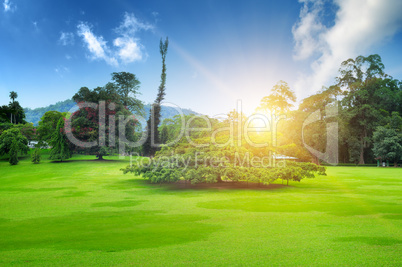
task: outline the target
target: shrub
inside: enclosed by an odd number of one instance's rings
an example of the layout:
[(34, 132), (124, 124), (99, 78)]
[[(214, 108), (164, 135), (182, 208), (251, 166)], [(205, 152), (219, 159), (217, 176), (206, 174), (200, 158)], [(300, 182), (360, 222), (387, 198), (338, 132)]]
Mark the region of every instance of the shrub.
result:
[(37, 148), (35, 149), (34, 149), (31, 155), (31, 161), (35, 164), (39, 164), (41, 159), (40, 151), (41, 150)]
[(18, 158), (18, 146), (17, 141), (14, 140), (12, 143), (10, 150), (10, 154), (9, 163), (12, 165), (17, 165), (19, 161)]

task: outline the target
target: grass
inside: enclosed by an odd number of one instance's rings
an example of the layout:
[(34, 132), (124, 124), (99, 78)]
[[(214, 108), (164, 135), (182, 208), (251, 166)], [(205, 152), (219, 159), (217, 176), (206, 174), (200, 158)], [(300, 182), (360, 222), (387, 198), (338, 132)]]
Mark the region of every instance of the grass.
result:
[(0, 265), (71, 265), (75, 266), (100, 265), (193, 265), (197, 266), (214, 265), (291, 265), (401, 266), (402, 238), (402, 169), (367, 167), (328, 167), (328, 175), (269, 190), (223, 190), (213, 189), (195, 190), (191, 189), (173, 190), (163, 186), (147, 184), (144, 180), (132, 175), (124, 175), (118, 170), (128, 164), (128, 160), (120, 160), (116, 157), (109, 157), (107, 161), (92, 161), (93, 156), (76, 156), (66, 163), (53, 163), (45, 159), (38, 165), (31, 164), (28, 157), (15, 166), (10, 166), (5, 158), (0, 161)]

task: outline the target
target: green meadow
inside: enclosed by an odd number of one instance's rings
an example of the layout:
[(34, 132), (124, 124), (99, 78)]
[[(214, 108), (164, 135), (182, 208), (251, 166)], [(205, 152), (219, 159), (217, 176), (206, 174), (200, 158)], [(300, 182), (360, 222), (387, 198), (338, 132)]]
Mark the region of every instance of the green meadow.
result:
[(20, 161), (18, 165), (12, 166), (4, 159), (0, 161), (0, 265), (81, 266), (95, 265), (210, 266), (224, 265), (237, 266), (281, 265), (290, 266), (312, 265), (335, 266), (402, 266), (402, 168), (350, 167), (328, 167), (326, 176), (319, 176), (314, 179), (304, 179), (301, 183), (291, 182), (289, 187), (281, 186), (271, 189), (173, 189), (169, 187), (149, 184), (143, 178), (123, 174), (119, 169), (128, 165), (128, 159), (120, 160), (116, 157), (106, 157), (106, 161), (93, 160), (94, 156), (75, 156), (66, 162), (54, 163), (47, 160), (46, 155), (40, 164), (33, 165), (28, 157)]

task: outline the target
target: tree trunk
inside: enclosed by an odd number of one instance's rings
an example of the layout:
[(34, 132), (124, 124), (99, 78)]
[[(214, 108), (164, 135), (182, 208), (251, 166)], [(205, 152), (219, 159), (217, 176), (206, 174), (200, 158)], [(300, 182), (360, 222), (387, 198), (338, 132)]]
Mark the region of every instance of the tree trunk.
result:
[(394, 163), (394, 167), (398, 167), (398, 164), (396, 160)]
[(320, 160), (318, 159), (319, 158), (314, 155), (312, 155), (312, 163), (317, 164), (315, 165), (320, 165)]
[(365, 137), (361, 137), (361, 142), (362, 140), (360, 151), (360, 157), (358, 165), (359, 163), (359, 165), (363, 165), (365, 164), (364, 159), (364, 145), (363, 138)]

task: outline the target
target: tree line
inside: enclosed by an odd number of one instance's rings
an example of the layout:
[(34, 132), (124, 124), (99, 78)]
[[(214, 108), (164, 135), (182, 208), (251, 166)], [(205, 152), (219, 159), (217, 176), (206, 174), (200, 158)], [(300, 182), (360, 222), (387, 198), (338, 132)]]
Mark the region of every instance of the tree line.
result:
[[(319, 151), (325, 153), (327, 138), (326, 124), (336, 122), (338, 126), (338, 161), (342, 163), (364, 164), (379, 161), (389, 161), (397, 165), (402, 156), (402, 82), (384, 73), (385, 68), (379, 55), (371, 55), (366, 57), (362, 56), (342, 61), (336, 83), (302, 100), (298, 108), (294, 107), (296, 100), (295, 94), (285, 81), (279, 81), (272, 89), (269, 95), (263, 98), (256, 112), (281, 114), (286, 116), (278, 122), (276, 134), (269, 133), (254, 133), (247, 137), (255, 143), (271, 140), (270, 144), (264, 148), (251, 146), (244, 139), (240, 141), (244, 149), (256, 156), (266, 155), (272, 153), (293, 156), (302, 161), (309, 161), (319, 165), (322, 160), (307, 150), (305, 144)], [(47, 111), (40, 120), (38, 128), (24, 122), (24, 111), (16, 100), (18, 96), (14, 91), (10, 93), (10, 104), (0, 107), (0, 154), (9, 154), (13, 151), (27, 152), (23, 147), (29, 141), (35, 139), (39, 141), (38, 147), (48, 145), (52, 148), (51, 158), (55, 160), (66, 160), (74, 153), (80, 153), (94, 155), (99, 159), (118, 150), (122, 145), (127, 152), (135, 152), (147, 156), (162, 156), (172, 152), (185, 153), (191, 148), (192, 144), (212, 141), (206, 132), (194, 131), (190, 134), (190, 141), (183, 137), (170, 147), (163, 146), (157, 147), (152, 144), (166, 144), (177, 139), (183, 121), (178, 116), (161, 121), (161, 105), (166, 93), (166, 58), (168, 47), (168, 40), (160, 41), (159, 47), (162, 60), (160, 85), (147, 122), (147, 137), (142, 147), (133, 148), (127, 143), (139, 141), (144, 130), (135, 115), (142, 115), (143, 103), (138, 98), (140, 83), (135, 74), (126, 72), (112, 73), (111, 81), (105, 85), (91, 89), (82, 86), (72, 98), (80, 108), (72, 114), (55, 111)], [(235, 136), (239, 123), (243, 127), (247, 117), (232, 110), (224, 120), (208, 118), (210, 127), (216, 129), (234, 126)], [(103, 141), (90, 148), (74, 145), (65, 137), (70, 133), (82, 142), (98, 141), (101, 133)], [(194, 128), (202, 128), (207, 126), (204, 118), (188, 115), (183, 118)], [(213, 137), (223, 144), (234, 145), (227, 142), (230, 134), (221, 131)], [(302, 124), (311, 114), (318, 111), (320, 119), (306, 126)], [(133, 118), (124, 125), (124, 130), (119, 129), (119, 115)], [(83, 102), (100, 103), (103, 100), (105, 104), (100, 117), (101, 104), (94, 107), (85, 107)], [(328, 107), (336, 107), (336, 116), (327, 115)], [(114, 139), (111, 135), (119, 136), (124, 133), (125, 140)], [(219, 147), (215, 147), (216, 152), (223, 149)], [(71, 131), (66, 132), (66, 125)], [(11, 151), (15, 139), (16, 144)], [(65, 125), (68, 120), (71, 124)]]

